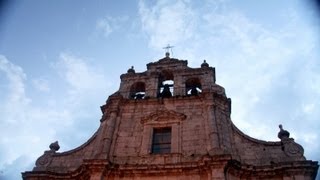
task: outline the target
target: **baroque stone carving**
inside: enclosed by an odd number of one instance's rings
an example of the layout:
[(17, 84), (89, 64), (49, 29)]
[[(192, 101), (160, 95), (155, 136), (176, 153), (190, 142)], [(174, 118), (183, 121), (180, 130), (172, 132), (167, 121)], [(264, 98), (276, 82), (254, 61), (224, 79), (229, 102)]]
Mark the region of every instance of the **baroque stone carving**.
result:
[(147, 116), (142, 118), (140, 122), (143, 124), (148, 122), (157, 121), (166, 120), (170, 119), (172, 121), (180, 121), (186, 119), (186, 115), (173, 111), (163, 110), (159, 110)]
[(281, 141), (283, 144), (284, 151), (286, 155), (291, 157), (295, 156), (299, 157), (303, 156), (304, 152), (304, 151), (303, 147), (295, 142), (294, 141), (292, 138), (289, 138)]
[(280, 124), (279, 126), (280, 130), (278, 134), (278, 138), (281, 139), (282, 147), (283, 150), (286, 155), (292, 157), (299, 157), (303, 156), (304, 152), (304, 151), (303, 147), (295, 142), (293, 138), (290, 138), (290, 133), (286, 130), (284, 130), (282, 125)]
[(58, 145), (58, 141), (56, 141), (52, 143), (49, 146), (50, 150), (45, 151), (43, 155), (38, 158), (35, 164), (36, 164), (36, 167), (44, 167), (50, 164), (52, 160), (52, 155), (56, 153), (60, 148), (59, 143)]
[(35, 164), (36, 164), (36, 167), (46, 166), (49, 165), (52, 160), (52, 153), (53, 155), (52, 151), (45, 151), (43, 155), (38, 158)]

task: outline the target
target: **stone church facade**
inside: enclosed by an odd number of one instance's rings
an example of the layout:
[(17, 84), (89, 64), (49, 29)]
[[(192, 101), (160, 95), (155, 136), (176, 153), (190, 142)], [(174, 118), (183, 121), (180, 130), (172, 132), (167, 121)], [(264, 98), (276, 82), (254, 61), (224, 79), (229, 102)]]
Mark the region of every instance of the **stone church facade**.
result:
[(102, 115), (100, 126), (94, 135), (86, 142), (78, 148), (65, 152), (56, 152), (59, 148), (58, 142), (52, 143), (49, 150), (39, 157), (33, 170), (21, 173), (24, 180), (49, 180), (53, 179), (96, 180), (113, 180), (124, 179), (145, 180), (149, 179), (168, 180), (174, 179), (183, 180), (240, 180), (244, 179), (307, 180), (315, 179), (318, 168), (318, 162), (307, 160), (303, 154), (303, 148), (290, 137), (289, 132), (283, 129), (281, 125), (279, 135), (280, 141), (274, 142), (263, 141), (252, 138), (240, 131), (231, 121), (231, 99), (226, 96), (224, 88), (215, 83), (215, 68), (211, 67), (204, 61), (199, 68), (191, 68), (187, 66), (187, 61), (171, 58), (168, 52), (165, 57), (155, 62), (149, 63), (145, 72), (138, 73), (132, 68), (126, 73), (121, 75), (121, 82), (119, 90), (110, 96), (105, 105), (101, 106)]

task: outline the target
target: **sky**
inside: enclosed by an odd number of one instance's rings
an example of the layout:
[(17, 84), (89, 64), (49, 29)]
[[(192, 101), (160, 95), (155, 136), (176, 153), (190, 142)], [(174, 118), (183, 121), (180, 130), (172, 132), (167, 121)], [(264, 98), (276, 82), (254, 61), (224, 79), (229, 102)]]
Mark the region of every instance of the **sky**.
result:
[(224, 87), (228, 97), (232, 99), (232, 110), (231, 119), (240, 130), (252, 137), (267, 141), (278, 141), (279, 123), (283, 126), (297, 142), (303, 146), (306, 158), (320, 162), (320, 50), (320, 25), (319, 12), (314, 2), (302, 0), (270, 0), (266, 1), (234, 0), (201, 0), (197, 1), (185, 0), (116, 0), (95, 0), (91, 1), (77, 0), (32, 0), (28, 1), (0, 1), (0, 103), (0, 180), (21, 179), (21, 172), (32, 170), (36, 160), (48, 147), (50, 143), (59, 140), (60, 152), (70, 150), (81, 145), (89, 139), (99, 127), (101, 115), (100, 108), (111, 94), (119, 90), (120, 76), (133, 65), (137, 73), (145, 71), (147, 63), (156, 61), (164, 57), (164, 47), (168, 44), (173, 46), (171, 57), (187, 60), (189, 67), (198, 68), (205, 59), (211, 66), (216, 68), (216, 83)]

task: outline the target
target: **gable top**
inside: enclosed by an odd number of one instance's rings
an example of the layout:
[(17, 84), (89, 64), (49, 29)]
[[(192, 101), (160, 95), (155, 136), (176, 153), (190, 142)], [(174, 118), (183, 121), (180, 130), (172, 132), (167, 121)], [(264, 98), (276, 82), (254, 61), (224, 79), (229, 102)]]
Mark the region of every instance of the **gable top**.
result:
[(164, 68), (164, 67), (168, 69), (175, 69), (175, 70), (179, 69), (183, 69), (188, 68), (187, 64), (188, 64), (187, 60), (180, 60), (175, 58), (171, 58), (168, 56), (167, 56), (163, 58), (158, 60), (157, 62), (152, 62), (147, 64), (147, 70), (153, 71), (151, 70), (154, 70)]
[(205, 59), (202, 64), (198, 67), (194, 68), (188, 67), (188, 61), (186, 60), (182, 60), (174, 58), (169, 57), (168, 53), (167, 52), (165, 57), (160, 59), (157, 61), (148, 63), (146, 66), (147, 66), (147, 71), (141, 72), (137, 72), (135, 71), (133, 65), (132, 67), (128, 69), (127, 73), (122, 74), (120, 77), (122, 80), (127, 79), (131, 79), (135, 77), (142, 76), (148, 76), (151, 74), (156, 73), (160, 73), (165, 71), (174, 73), (175, 74), (182, 71), (185, 73), (190, 74), (199, 74), (197, 75), (203, 74), (201, 75), (207, 74), (208, 76), (208, 73), (212, 75), (214, 80), (213, 82), (215, 82), (215, 69), (214, 67), (210, 67), (208, 63), (207, 63)]

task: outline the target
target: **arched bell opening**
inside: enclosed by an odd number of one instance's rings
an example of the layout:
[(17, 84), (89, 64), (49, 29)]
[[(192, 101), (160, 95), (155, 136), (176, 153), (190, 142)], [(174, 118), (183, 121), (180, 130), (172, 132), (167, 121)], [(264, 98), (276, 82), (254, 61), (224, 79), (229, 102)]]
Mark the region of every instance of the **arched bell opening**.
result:
[(167, 98), (172, 97), (174, 94), (174, 83), (173, 74), (169, 71), (164, 71), (160, 74), (159, 79), (158, 96), (158, 97)]
[(201, 83), (199, 79), (200, 78), (191, 78), (186, 81), (186, 95), (189, 96), (196, 96), (200, 94), (201, 92), (202, 94), (202, 88)]
[(133, 84), (130, 89), (130, 97), (128, 98), (133, 99), (144, 99), (145, 97), (145, 83), (141, 82), (137, 82)]

